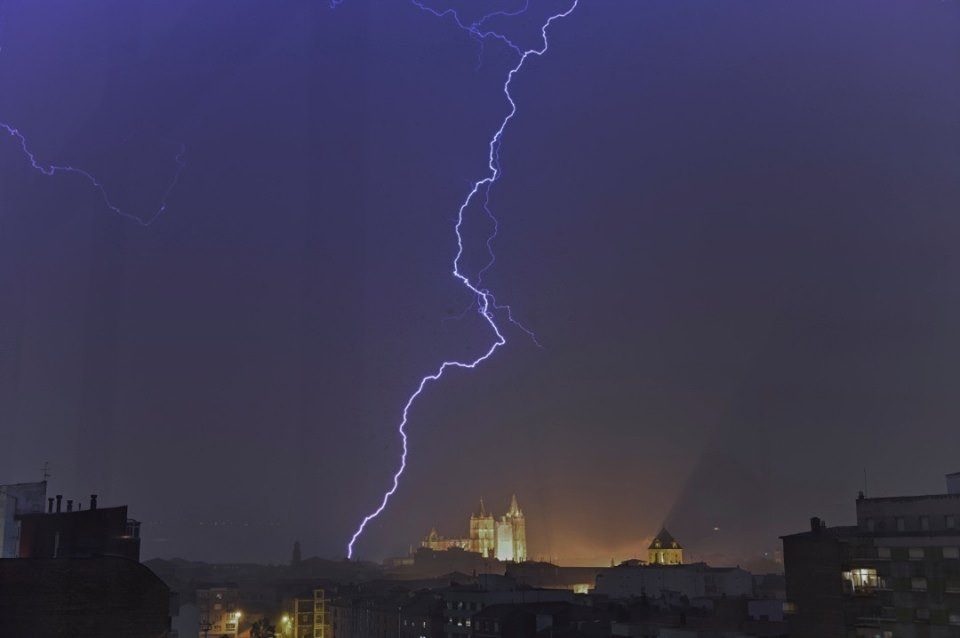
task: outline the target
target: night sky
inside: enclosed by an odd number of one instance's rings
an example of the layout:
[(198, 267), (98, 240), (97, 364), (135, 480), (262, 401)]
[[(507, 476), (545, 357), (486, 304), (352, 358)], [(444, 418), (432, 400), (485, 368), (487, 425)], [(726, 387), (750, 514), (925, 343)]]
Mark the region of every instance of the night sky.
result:
[[(942, 474), (960, 469), (960, 8), (956, 0), (582, 0), (574, 15), (552, 26), (550, 52), (526, 65), (513, 90), (520, 108), (503, 142), (503, 178), (490, 197), (500, 221), (496, 263), (484, 280), (538, 337), (543, 350), (514, 328), (505, 347), (477, 372), (456, 371), (429, 388), (411, 412), (411, 462), (396, 497), (357, 545), (361, 559), (403, 553), (432, 527), (461, 536), (480, 497), (499, 515), (515, 491), (526, 514), (531, 556), (576, 563), (637, 557), (663, 521), (694, 556), (738, 563), (778, 547), (777, 535), (803, 530), (813, 514), (835, 525), (851, 520), (857, 490), (883, 495), (943, 492)], [(469, 35), (401, 0), (349, 0), (334, 11), (322, 0), (7, 0), (0, 4), (0, 120), (20, 127), (43, 162), (80, 165), (97, 175), (122, 207), (149, 218), (173, 175), (178, 143), (186, 144), (186, 167), (163, 215), (149, 228), (113, 215), (88, 183), (75, 176), (46, 177), (31, 168), (13, 139), (0, 133), (0, 483), (37, 480), (49, 460), (52, 493), (128, 506), (143, 523), (143, 557), (284, 561), (298, 538), (305, 554), (341, 558), (356, 523), (379, 502), (399, 459), (397, 424), (405, 398), (442, 359), (477, 356), (492, 337), (475, 313), (456, 319), (472, 300), (450, 275), (456, 210), (474, 180), (484, 176), (488, 140), (508, 110), (500, 87), (514, 57), (494, 41), (481, 48)], [(567, 0), (534, 0), (530, 16), (501, 26), (526, 47), (536, 45), (536, 23)], [(467, 219), (467, 269), (481, 267), (488, 222), (474, 209)], [(438, 1), (433, 7), (510, 8), (518, 2)]]

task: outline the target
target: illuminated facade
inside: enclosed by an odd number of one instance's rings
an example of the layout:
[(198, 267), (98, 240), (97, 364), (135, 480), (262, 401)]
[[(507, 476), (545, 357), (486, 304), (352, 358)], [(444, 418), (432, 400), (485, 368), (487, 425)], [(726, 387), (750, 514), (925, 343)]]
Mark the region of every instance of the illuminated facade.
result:
[(663, 527), (653, 540), (648, 549), (648, 563), (655, 565), (679, 565), (683, 564), (683, 549), (671, 534)]
[(198, 589), (196, 593), (199, 616), (199, 638), (205, 638), (211, 634), (217, 636), (234, 637), (238, 635), (240, 621), (243, 613), (238, 609), (239, 597), (239, 590), (234, 587), (214, 587), (205, 589)]
[(327, 612), (327, 598), (323, 589), (314, 589), (312, 598), (295, 599), (293, 620), (294, 638), (326, 638), (331, 635), (329, 620)]
[(487, 512), (481, 498), (479, 511), (470, 516), (470, 538), (446, 538), (438, 534), (435, 528), (429, 534), (422, 542), (422, 546), (437, 551), (444, 551), (455, 548), (478, 553), (485, 558), (496, 558), (503, 561), (514, 562), (523, 562), (527, 560), (525, 518), (514, 494), (509, 510), (498, 520), (491, 514)]
[(486, 513), (482, 497), (481, 499), (479, 512), (471, 515), (470, 522), (470, 527), (469, 550), (479, 553), (486, 558), (494, 556), (497, 542), (496, 535), (495, 519), (493, 515)]

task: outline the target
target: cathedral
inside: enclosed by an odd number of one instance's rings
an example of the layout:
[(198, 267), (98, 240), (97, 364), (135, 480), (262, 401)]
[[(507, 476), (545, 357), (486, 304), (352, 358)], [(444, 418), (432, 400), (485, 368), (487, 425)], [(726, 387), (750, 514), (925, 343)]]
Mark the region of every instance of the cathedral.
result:
[(445, 538), (439, 535), (434, 528), (423, 541), (421, 546), (437, 551), (444, 551), (455, 547), (480, 554), (486, 558), (495, 558), (502, 561), (513, 562), (525, 562), (527, 558), (525, 519), (514, 494), (508, 511), (497, 520), (493, 514), (487, 513), (481, 498), (479, 511), (470, 515), (470, 538)]

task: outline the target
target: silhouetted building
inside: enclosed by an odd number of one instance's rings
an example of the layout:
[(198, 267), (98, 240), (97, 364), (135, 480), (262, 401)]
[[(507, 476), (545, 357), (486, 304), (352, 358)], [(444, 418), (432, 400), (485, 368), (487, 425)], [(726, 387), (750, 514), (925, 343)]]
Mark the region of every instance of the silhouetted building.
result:
[(73, 509), (73, 501), (67, 500), (65, 512), (62, 508), (62, 496), (49, 499), (48, 512), (17, 514), (20, 525), (20, 537), (18, 554), (19, 558), (77, 558), (97, 556), (119, 556), (139, 561), (140, 549), (139, 522), (128, 518), (126, 506), (106, 508), (98, 508), (96, 495), (91, 496), (89, 510)]
[(43, 513), (46, 496), (47, 481), (32, 483), (25, 483), (0, 486), (0, 558), (14, 558), (18, 556), (20, 539), (20, 517), (27, 514)]
[(350, 593), (337, 596), (328, 603), (331, 637), (336, 638), (396, 638), (400, 630), (400, 613), (403, 605), (407, 602), (408, 594), (404, 591), (388, 591), (373, 593)]
[(464, 638), (474, 635), (473, 617), (479, 612), (493, 605), (525, 605), (556, 602), (573, 602), (574, 594), (567, 590), (556, 590), (519, 588), (505, 580), (501, 589), (492, 590), (483, 588), (477, 585), (453, 586), (440, 591), (444, 601), (444, 635), (448, 638)]
[(581, 594), (587, 594), (596, 587), (597, 577), (613, 568), (607, 567), (564, 567), (545, 562), (534, 562), (530, 561), (522, 564), (512, 564), (507, 566), (506, 575), (514, 579), (520, 584), (535, 588), (566, 589)]
[(739, 568), (714, 567), (701, 563), (682, 565), (646, 565), (633, 561), (628, 561), (597, 576), (596, 593), (616, 598), (631, 598), (640, 597), (659, 598), (669, 593), (689, 598), (734, 597), (753, 596), (753, 580), (751, 574)]
[(783, 537), (786, 577), (787, 609), (793, 637), (802, 638), (846, 638), (852, 636), (887, 638), (960, 638), (960, 474), (947, 476), (947, 494), (904, 497), (866, 498), (861, 494), (856, 502), (857, 526), (828, 528), (819, 518), (812, 518), (810, 531)]
[(439, 594), (428, 591), (422, 591), (413, 595), (411, 599), (402, 606), (399, 612), (399, 638), (444, 638), (443, 601)]
[(596, 610), (567, 602), (545, 602), (543, 603), (509, 604), (498, 604), (487, 607), (473, 616), (471, 638), (521, 638), (541, 636), (561, 638), (566, 637), (577, 638), (588, 635), (582, 630), (598, 623), (602, 631), (593, 633), (594, 636), (609, 636), (610, 621)]
[(454, 548), (444, 551), (435, 551), (421, 546), (415, 551), (409, 564), (397, 565), (391, 569), (391, 574), (404, 579), (421, 578), (436, 578), (452, 572), (503, 574), (505, 570), (505, 564), (493, 558), (484, 558), (479, 553), (471, 552), (458, 548)]
[(171, 593), (169, 587), (147, 568), (134, 560), (119, 557), (65, 558), (0, 559), (0, 636), (14, 638), (102, 638), (116, 636), (126, 638), (167, 638), (170, 628)]

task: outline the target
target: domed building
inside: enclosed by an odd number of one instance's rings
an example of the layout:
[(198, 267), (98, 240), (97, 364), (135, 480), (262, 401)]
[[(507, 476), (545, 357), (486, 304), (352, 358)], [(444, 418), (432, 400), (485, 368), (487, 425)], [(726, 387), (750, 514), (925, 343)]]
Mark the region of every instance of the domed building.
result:
[(673, 536), (667, 531), (665, 527), (662, 527), (659, 533), (656, 535), (648, 548), (648, 563), (652, 565), (679, 565), (683, 564), (683, 549)]

